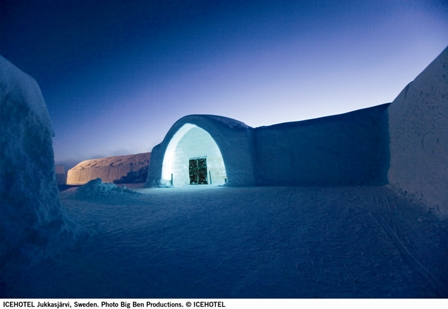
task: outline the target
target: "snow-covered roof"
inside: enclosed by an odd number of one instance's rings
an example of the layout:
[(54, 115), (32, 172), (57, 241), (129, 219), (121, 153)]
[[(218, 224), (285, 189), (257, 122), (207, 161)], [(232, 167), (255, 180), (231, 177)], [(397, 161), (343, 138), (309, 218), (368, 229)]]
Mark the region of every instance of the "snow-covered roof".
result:
[(251, 128), (251, 127), (240, 121), (230, 118), (222, 116), (217, 115), (203, 114), (193, 114), (182, 117), (175, 123), (193, 123), (198, 124), (195, 122), (201, 123), (208, 122), (213, 123), (216, 125), (220, 125), (225, 126), (232, 129), (241, 129), (245, 130)]

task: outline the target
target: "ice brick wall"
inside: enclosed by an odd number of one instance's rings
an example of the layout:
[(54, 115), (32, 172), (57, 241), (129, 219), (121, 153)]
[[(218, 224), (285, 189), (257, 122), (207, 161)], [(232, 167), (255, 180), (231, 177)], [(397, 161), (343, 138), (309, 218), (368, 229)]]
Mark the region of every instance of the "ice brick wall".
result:
[(387, 183), (387, 173), (389, 158), (386, 108), (387, 104), (343, 114), (311, 120), (279, 124), (267, 127), (260, 127), (255, 129), (256, 176), (258, 185), (378, 185)]
[[(216, 143), (210, 135), (202, 129), (197, 127), (193, 127), (187, 132), (179, 142), (175, 150), (174, 156), (173, 171), (172, 169), (174, 186), (185, 185), (190, 185), (189, 170), (189, 158), (204, 157), (207, 159), (208, 178), (209, 178), (211, 173), (213, 184), (221, 184), (225, 183), (226, 176), (224, 162), (220, 151)], [(210, 178), (208, 181), (210, 185)]]
[(116, 156), (82, 161), (67, 172), (67, 185), (81, 185), (86, 183), (91, 180), (98, 178), (101, 178), (103, 182), (111, 182), (127, 175), (131, 171), (137, 171), (143, 167), (148, 166), (151, 153), (140, 153), (142, 154), (137, 154), (121, 156)]
[(390, 140), (390, 169), (388, 175), (390, 183), (400, 192), (412, 198), (421, 202), (444, 216), (448, 216), (448, 47), (411, 83), (404, 89), (388, 108)]

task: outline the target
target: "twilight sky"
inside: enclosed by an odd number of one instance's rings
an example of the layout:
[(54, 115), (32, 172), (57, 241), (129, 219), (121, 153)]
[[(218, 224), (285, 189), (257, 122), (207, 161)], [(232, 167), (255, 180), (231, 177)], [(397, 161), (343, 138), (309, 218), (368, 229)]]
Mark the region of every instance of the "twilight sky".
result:
[(214, 114), (234, 118), (254, 127), (337, 114), (392, 101), (448, 44), (448, 4), (442, 0), (374, 1), (279, 1), (249, 0), (235, 1), (83, 0), (0, 0), (0, 54), (34, 78), (40, 86), (50, 114), (56, 135), (53, 139), (56, 163), (73, 164), (86, 159), (151, 151), (152, 147), (159, 143), (176, 120), (188, 114)]

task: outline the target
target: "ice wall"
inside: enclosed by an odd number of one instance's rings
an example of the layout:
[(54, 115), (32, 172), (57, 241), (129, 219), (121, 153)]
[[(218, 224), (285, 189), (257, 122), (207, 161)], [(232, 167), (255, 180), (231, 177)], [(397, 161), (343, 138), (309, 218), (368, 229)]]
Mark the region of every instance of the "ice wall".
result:
[(70, 242), (74, 237), (77, 226), (67, 218), (60, 204), (55, 176), (54, 158), (52, 144), (53, 131), (51, 125), (49, 116), (40, 90), (34, 79), (22, 72), (0, 55), (0, 117), (1, 139), (0, 174), (0, 199), (1, 203), (0, 228), (0, 268), (3, 281), (14, 270), (29, 264), (43, 257), (50, 255), (59, 247)]
[(297, 122), (284, 123), (255, 129), (256, 167), (257, 185), (311, 185), (315, 186), (328, 185), (378, 185), (387, 183), (387, 172), (389, 159), (386, 109), (389, 104), (385, 104), (374, 107), (360, 110), (344, 114)]
[(190, 180), (189, 159), (193, 158), (206, 157), (207, 169), (206, 178), (209, 184), (224, 184), (226, 179), (225, 168), (221, 152), (211, 136), (205, 131), (197, 127), (192, 127), (181, 139), (177, 144), (173, 158), (173, 169), (172, 167), (173, 183), (174, 186), (190, 185)]
[(166, 180), (162, 180), (162, 169), (164, 157), (170, 142), (174, 135), (186, 124), (192, 124), (204, 130), (209, 133), (218, 146), (222, 156), (226, 170), (227, 180), (227, 185), (234, 186), (251, 186), (255, 184), (254, 173), (254, 158), (253, 129), (243, 123), (236, 120), (224, 117), (212, 115), (188, 115), (178, 120), (171, 128), (161, 143), (153, 148), (147, 182), (146, 186), (151, 187), (166, 184)]
[(388, 175), (390, 183), (399, 191), (414, 199), (419, 201), (443, 215), (448, 217), (448, 47), (419, 75), (404, 89), (388, 108), (390, 140), (390, 169)]
[(148, 166), (149, 164), (151, 153), (140, 153), (131, 155), (107, 157), (105, 158), (95, 159), (83, 161), (68, 171), (67, 176), (67, 185), (81, 185), (97, 178), (101, 178), (103, 182), (112, 182), (119, 179), (124, 176), (125, 176), (130, 172), (136, 172), (142, 168)]

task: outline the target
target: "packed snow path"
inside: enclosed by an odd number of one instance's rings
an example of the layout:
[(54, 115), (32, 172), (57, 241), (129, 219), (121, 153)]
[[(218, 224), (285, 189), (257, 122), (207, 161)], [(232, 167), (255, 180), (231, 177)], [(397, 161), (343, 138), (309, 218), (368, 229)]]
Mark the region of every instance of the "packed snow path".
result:
[(29, 271), (12, 284), (7, 284), (3, 292), (8, 297), (100, 297), (133, 298), (190, 297), (201, 298), (280, 297), (284, 298), (311, 297), (448, 297), (448, 221), (438, 219), (433, 215), (397, 196), (386, 187), (253, 187), (249, 188), (199, 187), (178, 189), (137, 189), (144, 194), (107, 198), (82, 199), (70, 197), (70, 191), (61, 192), (61, 201), (71, 217), (94, 233), (90, 239), (71, 252), (67, 252)]

